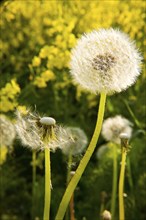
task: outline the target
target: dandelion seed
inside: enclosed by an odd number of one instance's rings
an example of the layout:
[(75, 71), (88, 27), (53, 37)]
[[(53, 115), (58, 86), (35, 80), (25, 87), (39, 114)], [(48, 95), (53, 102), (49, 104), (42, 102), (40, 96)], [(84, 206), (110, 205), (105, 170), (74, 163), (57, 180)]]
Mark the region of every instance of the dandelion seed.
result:
[(5, 116), (4, 115), (0, 115), (0, 145), (3, 146), (11, 146), (15, 138), (16, 134), (15, 127), (11, 121)]
[(141, 58), (140, 54), (136, 48), (135, 44), (131, 41), (127, 35), (117, 30), (111, 29), (106, 30), (102, 29), (86, 34), (81, 37), (76, 46), (72, 51), (71, 62), (71, 73), (75, 82), (79, 83), (82, 87), (94, 93), (101, 93), (112, 94), (116, 92), (120, 92), (126, 89), (133, 84), (140, 73)]
[(107, 141), (111, 141), (116, 143), (119, 144), (120, 144), (120, 134), (122, 133), (126, 133), (126, 136), (127, 134), (129, 138), (130, 138), (132, 134), (132, 123), (130, 121), (119, 115), (117, 115), (117, 116), (109, 118), (108, 118), (103, 122), (102, 131), (103, 132), (101, 132), (103, 136)]

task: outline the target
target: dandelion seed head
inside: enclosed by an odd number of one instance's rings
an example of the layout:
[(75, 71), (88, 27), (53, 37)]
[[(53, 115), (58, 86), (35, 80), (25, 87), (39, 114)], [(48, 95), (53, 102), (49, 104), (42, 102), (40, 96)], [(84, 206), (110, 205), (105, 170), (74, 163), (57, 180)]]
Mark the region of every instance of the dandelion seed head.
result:
[(83, 130), (79, 128), (75, 127), (69, 127), (65, 128), (63, 133), (60, 133), (60, 135), (63, 141), (61, 145), (60, 146), (61, 149), (64, 154), (67, 155), (71, 154), (72, 155), (76, 155), (82, 153), (85, 148), (86, 147), (88, 142), (87, 137)]
[(11, 146), (15, 138), (16, 134), (15, 127), (11, 121), (5, 116), (4, 115), (0, 115), (0, 145), (3, 146)]
[(79, 39), (77, 44), (75, 48), (73, 48), (72, 53), (70, 65), (71, 69), (71, 74), (75, 82), (79, 84), (84, 88), (94, 93), (99, 93), (104, 92), (107, 94), (112, 94), (116, 92), (120, 92), (126, 89), (133, 84), (140, 73), (141, 58), (140, 54), (136, 48), (135, 44), (131, 41), (127, 35), (117, 30), (111, 29), (101, 29), (98, 31), (94, 31), (90, 33), (84, 35)]
[(30, 113), (32, 112), (29, 110), (27, 110), (27, 114), (24, 114), (18, 110), (16, 114), (17, 118), (16, 128), (18, 136), (20, 139), (23, 145), (27, 146), (31, 149), (35, 150), (40, 149), (44, 149), (44, 148), (49, 146), (49, 142), (53, 135), (52, 125), (53, 127), (54, 125), (55, 119), (54, 119), (50, 117), (42, 117), (42, 118), (38, 115), (34, 113)]
[(118, 144), (120, 144), (120, 137), (121, 133), (126, 133), (126, 135), (130, 138), (132, 134), (132, 123), (130, 121), (123, 117), (119, 115), (118, 115), (114, 117), (108, 118), (103, 122), (102, 131), (102, 133), (101, 131), (103, 137), (108, 141), (110, 141), (114, 142)]
[(104, 211), (102, 214), (102, 219), (105, 220), (111, 220), (111, 213), (109, 211), (105, 210)]

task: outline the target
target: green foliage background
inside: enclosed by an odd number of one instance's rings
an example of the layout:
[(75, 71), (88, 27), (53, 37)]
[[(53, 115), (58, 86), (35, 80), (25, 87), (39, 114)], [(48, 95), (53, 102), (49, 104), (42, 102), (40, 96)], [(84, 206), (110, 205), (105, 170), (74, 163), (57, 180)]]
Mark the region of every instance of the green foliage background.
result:
[[(81, 127), (90, 139), (94, 129), (98, 105), (99, 97), (86, 92), (72, 82), (69, 70), (70, 50), (75, 44), (77, 40), (84, 32), (88, 32), (94, 29), (114, 27), (126, 32), (135, 41), (145, 59), (144, 48), (146, 41), (144, 38), (145, 2), (140, 0), (135, 1), (123, 0), (86, 1), (78, 0), (71, 1), (29, 0), (9, 0), (1, 4), (1, 11), (0, 28), (1, 34), (0, 43), (1, 51), (0, 55), (1, 63), (1, 79), (0, 84), (1, 106), (1, 113), (6, 115), (15, 120), (14, 113), (16, 108), (25, 110), (28, 107), (36, 108), (40, 114), (54, 117), (59, 124)], [(126, 199), (126, 219), (135, 220), (144, 220), (146, 216), (145, 210), (146, 204), (145, 200), (146, 196), (146, 191), (145, 187), (146, 179), (145, 165), (146, 146), (145, 148), (146, 139), (144, 135), (146, 111), (145, 106), (146, 90), (144, 68), (143, 64), (143, 70), (135, 85), (130, 88), (126, 91), (107, 98), (105, 118), (120, 114), (127, 118), (133, 123), (134, 127), (133, 137), (131, 141), (132, 149), (129, 155), (131, 166), (133, 188), (130, 188), (127, 176), (125, 190), (128, 196)], [(0, 215), (2, 220), (21, 219), (31, 219), (31, 152), (23, 148), (17, 139), (14, 144), (13, 151), (8, 153), (5, 161), (1, 167), (1, 200)], [(106, 202), (106, 208), (109, 209), (110, 205), (112, 174), (112, 162), (107, 155), (102, 163), (96, 159), (96, 152), (92, 158), (75, 192), (75, 211), (77, 219), (99, 219), (100, 202), (100, 193), (105, 190), (108, 196)], [(52, 152), (52, 182), (53, 186), (52, 195), (51, 219), (53, 219), (63, 193), (65, 188), (67, 160), (59, 151), (54, 154)], [(42, 219), (43, 205), (43, 185), (44, 187), (43, 153), (38, 153), (36, 208), (36, 215)], [(105, 142), (100, 136), (98, 147)]]

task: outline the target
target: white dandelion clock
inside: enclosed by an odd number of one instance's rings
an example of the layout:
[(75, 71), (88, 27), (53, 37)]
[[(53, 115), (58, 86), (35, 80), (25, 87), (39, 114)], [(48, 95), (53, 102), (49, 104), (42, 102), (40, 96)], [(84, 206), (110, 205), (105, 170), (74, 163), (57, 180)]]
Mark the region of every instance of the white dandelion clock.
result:
[(102, 29), (83, 35), (78, 42), (76, 46), (72, 51), (71, 62), (71, 73), (75, 82), (79, 83), (82, 87), (94, 93), (101, 93), (112, 94), (116, 92), (120, 92), (126, 89), (133, 84), (140, 73), (141, 56), (136, 48), (135, 44), (131, 41), (127, 35), (117, 30), (112, 29)]
[(112, 218), (111, 214), (108, 210), (104, 210), (104, 212), (102, 214), (102, 219), (105, 220), (111, 220)]
[(87, 137), (84, 131), (81, 129), (77, 127), (66, 127), (68, 128), (64, 128), (64, 132), (61, 131), (60, 134), (58, 133), (57, 137), (60, 137), (60, 141), (58, 142), (63, 143), (60, 146), (60, 147), (62, 151), (65, 155), (77, 155), (82, 153), (86, 147), (88, 142)]
[(115, 143), (120, 144), (120, 136), (122, 133), (126, 133), (129, 138), (131, 137), (132, 133), (132, 123), (130, 121), (123, 117), (119, 115), (116, 115), (118, 116), (108, 118), (103, 122), (102, 131), (102, 135), (107, 141), (111, 141)]
[(15, 138), (16, 134), (15, 127), (13, 123), (5, 116), (4, 115), (0, 115), (0, 145), (3, 146), (11, 146)]

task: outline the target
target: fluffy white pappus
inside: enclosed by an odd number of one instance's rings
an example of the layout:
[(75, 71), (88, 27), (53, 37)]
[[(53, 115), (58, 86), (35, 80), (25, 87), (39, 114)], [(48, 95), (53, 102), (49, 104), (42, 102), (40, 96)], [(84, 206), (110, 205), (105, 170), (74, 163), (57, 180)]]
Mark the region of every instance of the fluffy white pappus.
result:
[(104, 210), (104, 212), (102, 214), (102, 219), (105, 220), (111, 220), (112, 217), (110, 212), (108, 210)]
[[(52, 126), (55, 126), (54, 125), (55, 119), (49, 117), (45, 117), (41, 118), (41, 117), (37, 115), (32, 113), (28, 110), (26, 114), (24, 114), (19, 111), (16, 112), (17, 121), (15, 127), (16, 125), (16, 130), (19, 138), (24, 146), (28, 146), (30, 149), (35, 150), (41, 150), (49, 146), (49, 141), (51, 140), (52, 134)], [(51, 146), (52, 148), (54, 147), (52, 146)], [(51, 122), (51, 126), (50, 124)]]
[(16, 114), (17, 120), (15, 125), (16, 127), (17, 134), (22, 143), (22, 145), (29, 147), (31, 150), (35, 150), (40, 149), (43, 145), (43, 141), (42, 143), (41, 137), (40, 135), (38, 126), (36, 124), (35, 115), (33, 118), (33, 115), (28, 112), (27, 114), (24, 114), (19, 111), (17, 111)]
[(71, 74), (75, 82), (79, 84), (84, 88), (95, 94), (104, 92), (109, 95), (118, 92), (120, 92), (126, 89), (134, 83), (140, 73), (141, 67), (141, 62), (142, 58), (140, 54), (136, 48), (135, 43), (131, 41), (127, 35), (117, 30), (111, 29), (101, 29), (84, 35), (79, 39), (77, 44), (75, 48), (73, 48), (71, 58), (70, 66), (71, 70)]
[(0, 145), (3, 146), (10, 146), (12, 145), (16, 135), (15, 127), (13, 123), (5, 116), (4, 115), (0, 115)]
[(86, 147), (88, 142), (87, 136), (86, 136), (85, 132), (81, 129), (77, 127), (66, 127), (68, 128), (63, 128), (63, 131), (62, 129), (58, 132), (57, 137), (60, 143), (60, 148), (65, 155), (76, 155), (81, 154)]
[(121, 141), (120, 138), (121, 133), (126, 133), (129, 138), (131, 138), (132, 132), (132, 123), (128, 120), (120, 115), (116, 115), (118, 116), (108, 118), (105, 120), (104, 120), (101, 133), (104, 138), (108, 141), (114, 142), (115, 143), (120, 144)]

